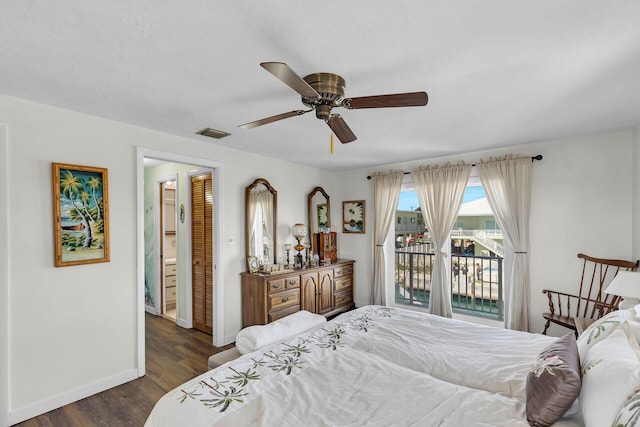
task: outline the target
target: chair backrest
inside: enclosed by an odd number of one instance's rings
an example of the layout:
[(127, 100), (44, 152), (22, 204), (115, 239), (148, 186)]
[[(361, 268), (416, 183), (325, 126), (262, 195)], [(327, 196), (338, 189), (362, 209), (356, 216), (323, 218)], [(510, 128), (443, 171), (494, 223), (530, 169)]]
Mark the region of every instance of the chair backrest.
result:
[(580, 285), (579, 296), (576, 309), (579, 317), (588, 318), (597, 318), (616, 309), (620, 299), (618, 295), (608, 294), (603, 292), (619, 271), (636, 271), (640, 261), (633, 262), (629, 261), (612, 259), (602, 259), (593, 257), (580, 253), (577, 257), (584, 260)]

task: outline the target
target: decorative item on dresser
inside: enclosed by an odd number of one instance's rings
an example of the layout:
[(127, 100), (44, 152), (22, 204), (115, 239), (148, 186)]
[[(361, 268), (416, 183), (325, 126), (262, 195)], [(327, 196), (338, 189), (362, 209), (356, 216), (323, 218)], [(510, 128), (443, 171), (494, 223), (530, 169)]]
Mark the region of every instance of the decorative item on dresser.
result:
[(301, 241), (307, 234), (307, 228), (303, 224), (297, 223), (292, 226), (291, 232), (293, 236), (297, 241), (297, 244), (293, 247), (297, 252), (294, 258), (294, 268), (302, 268), (304, 264), (303, 257), (301, 253), (305, 248)]
[(290, 252), (292, 248), (292, 245), (289, 243), (283, 245), (286, 252), (286, 266), (289, 267), (290, 263)]
[(300, 310), (304, 310), (329, 317), (353, 309), (353, 272), (354, 260), (339, 260), (335, 263), (327, 266), (319, 266), (303, 268), (293, 272), (274, 275), (241, 273), (242, 287), (242, 310), (243, 328), (254, 325), (263, 325)]
[(337, 258), (337, 232), (328, 232), (326, 233), (315, 233), (313, 237), (315, 242), (314, 244), (317, 248), (317, 252), (319, 256), (320, 264), (332, 263), (336, 262)]

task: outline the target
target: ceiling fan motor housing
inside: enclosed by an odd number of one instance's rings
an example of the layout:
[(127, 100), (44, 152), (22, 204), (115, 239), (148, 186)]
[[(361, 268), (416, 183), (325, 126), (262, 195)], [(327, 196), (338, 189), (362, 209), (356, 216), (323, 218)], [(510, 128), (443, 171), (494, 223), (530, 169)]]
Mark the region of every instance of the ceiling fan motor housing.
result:
[(338, 75), (330, 73), (314, 73), (304, 77), (303, 80), (311, 86), (320, 96), (320, 98), (315, 98), (304, 96), (302, 98), (302, 103), (311, 108), (315, 107), (316, 117), (323, 120), (327, 120), (331, 114), (331, 109), (336, 106), (340, 106), (345, 95), (346, 91), (346, 83), (344, 78)]

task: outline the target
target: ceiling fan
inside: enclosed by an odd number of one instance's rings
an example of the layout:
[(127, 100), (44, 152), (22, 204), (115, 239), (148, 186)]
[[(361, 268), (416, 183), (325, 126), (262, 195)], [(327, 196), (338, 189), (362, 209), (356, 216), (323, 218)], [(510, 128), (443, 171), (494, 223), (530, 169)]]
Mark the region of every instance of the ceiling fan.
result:
[(350, 98), (345, 98), (346, 83), (344, 78), (338, 75), (330, 73), (313, 73), (302, 78), (286, 64), (281, 62), (263, 62), (261, 66), (301, 95), (303, 104), (310, 109), (304, 110), (296, 110), (272, 116), (238, 126), (240, 128), (249, 129), (284, 119), (304, 114), (315, 110), (317, 118), (325, 121), (337, 137), (344, 144), (358, 139), (340, 115), (332, 112), (334, 107), (343, 107), (349, 109), (380, 108), (392, 107), (425, 106), (429, 100), (426, 92), (417, 92), (369, 96)]

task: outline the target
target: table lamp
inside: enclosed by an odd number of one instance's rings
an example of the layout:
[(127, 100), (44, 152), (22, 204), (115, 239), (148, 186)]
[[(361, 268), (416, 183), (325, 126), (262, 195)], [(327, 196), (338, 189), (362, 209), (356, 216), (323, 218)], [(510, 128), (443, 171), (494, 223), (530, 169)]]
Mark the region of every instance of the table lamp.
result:
[(292, 233), (293, 237), (297, 240), (297, 244), (293, 247), (297, 252), (294, 258), (294, 268), (303, 268), (303, 258), (300, 252), (306, 247), (301, 244), (301, 239), (307, 236), (307, 227), (303, 224), (297, 223), (292, 226)]
[(619, 271), (609, 285), (603, 292), (622, 297), (618, 307), (621, 310), (631, 308), (640, 303), (640, 272), (624, 271)]

